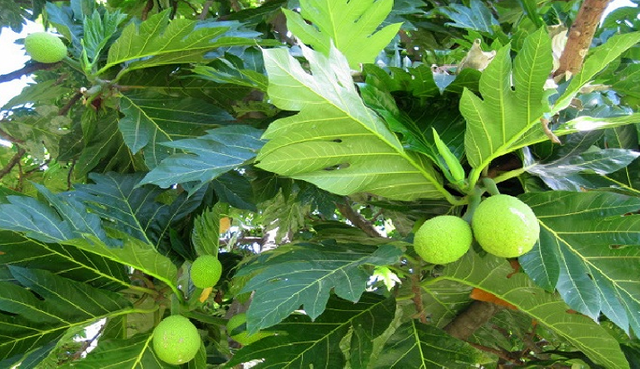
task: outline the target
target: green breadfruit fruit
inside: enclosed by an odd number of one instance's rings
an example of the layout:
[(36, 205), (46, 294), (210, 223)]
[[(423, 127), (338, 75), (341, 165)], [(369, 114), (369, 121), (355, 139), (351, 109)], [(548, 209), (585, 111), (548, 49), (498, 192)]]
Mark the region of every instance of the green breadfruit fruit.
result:
[(475, 239), (486, 252), (501, 257), (511, 258), (520, 256), (530, 251), (539, 238), (540, 226), (534, 213), (530, 207), (515, 197), (507, 195), (494, 195), (482, 201), (475, 211), (472, 220), (472, 228)]
[(177, 365), (188, 362), (194, 358), (201, 346), (201, 338), (195, 326), (190, 322), (188, 318), (178, 315), (173, 315), (162, 320), (155, 328), (153, 332), (153, 348), (157, 357), (163, 361), (169, 364)]
[(24, 45), (27, 53), (35, 61), (43, 63), (55, 63), (64, 59), (67, 54), (67, 48), (60, 38), (48, 32), (36, 32), (28, 35), (25, 39)]
[(434, 264), (445, 264), (453, 262), (462, 257), (469, 249), (472, 243), (473, 239), (471, 228), (467, 222), (460, 218), (455, 216), (444, 215), (435, 217), (428, 220), (419, 228), (414, 237), (414, 246), (416, 251), (421, 258), (427, 262)]
[(235, 329), (245, 324), (247, 319), (245, 313), (241, 313), (233, 316), (228, 322), (226, 326), (227, 327), (227, 331), (230, 337), (237, 342), (245, 346), (269, 336), (273, 335), (273, 332), (261, 332), (259, 331), (253, 334), (249, 334), (245, 329), (239, 333), (232, 335)]
[(219, 260), (214, 255), (203, 255), (196, 258), (191, 267), (190, 274), (191, 279), (194, 285), (199, 288), (204, 288), (213, 287), (220, 279), (222, 272), (222, 266)]

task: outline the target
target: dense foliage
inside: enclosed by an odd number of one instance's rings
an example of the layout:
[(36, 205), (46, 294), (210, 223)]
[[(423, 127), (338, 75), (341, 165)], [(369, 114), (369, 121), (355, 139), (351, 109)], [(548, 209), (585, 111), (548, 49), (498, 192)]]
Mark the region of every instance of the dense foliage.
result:
[[(0, 1), (0, 25), (19, 31), (25, 19), (39, 19), (63, 38), (69, 55), (57, 64), (30, 62), (21, 70), (0, 77), (1, 82), (31, 73), (36, 81), (0, 109), (0, 368), (170, 368), (153, 349), (153, 328), (167, 315), (182, 315), (195, 324), (203, 343), (186, 368), (231, 367), (251, 362), (258, 368), (389, 368), (548, 367), (637, 368), (640, 361), (640, 138), (640, 33), (637, 7), (620, 7), (597, 25), (607, 1), (365, 0), (126, 0)], [(516, 196), (533, 210), (541, 231), (533, 250), (510, 260), (486, 253), (475, 243), (462, 258), (445, 266), (426, 263), (414, 252), (413, 235), (424, 221), (439, 215), (457, 215), (468, 221), (483, 198), (500, 193)], [(219, 258), (223, 275), (214, 287), (196, 288), (189, 277), (191, 262), (206, 254)], [(246, 313), (246, 324), (226, 330), (228, 319)], [(244, 346), (230, 338), (259, 333)], [(91, 325), (98, 333), (83, 333)]]

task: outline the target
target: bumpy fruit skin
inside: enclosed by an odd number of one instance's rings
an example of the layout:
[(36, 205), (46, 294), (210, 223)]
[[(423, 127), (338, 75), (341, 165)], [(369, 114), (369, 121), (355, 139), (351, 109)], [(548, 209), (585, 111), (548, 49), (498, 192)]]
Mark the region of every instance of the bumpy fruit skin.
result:
[(469, 249), (473, 241), (473, 237), (471, 228), (467, 222), (460, 218), (455, 216), (444, 215), (435, 217), (428, 220), (419, 228), (414, 237), (414, 247), (419, 256), (427, 262), (434, 264), (447, 264), (455, 261), (462, 257)]
[(55, 63), (64, 59), (67, 54), (67, 49), (63, 42), (59, 38), (52, 34), (45, 32), (36, 32), (28, 35), (25, 39), (24, 45), (27, 53), (35, 61), (43, 63)]
[(230, 335), (235, 329), (246, 323), (247, 318), (245, 313), (241, 313), (233, 316), (227, 323), (227, 331), (231, 338), (237, 342), (245, 346), (253, 343), (266, 337), (273, 335), (273, 332), (260, 332), (260, 331), (250, 335), (246, 330), (234, 335)]
[(157, 357), (169, 364), (177, 365), (188, 362), (194, 358), (201, 346), (201, 338), (195, 326), (190, 322), (188, 318), (178, 315), (173, 315), (162, 320), (155, 328), (153, 334), (153, 348)]
[(475, 211), (472, 220), (472, 228), (475, 239), (486, 252), (501, 257), (511, 258), (520, 256), (528, 252), (532, 249), (539, 237), (540, 227), (536, 217), (531, 208), (523, 202), (515, 197), (501, 194), (492, 196), (482, 201)]
[(199, 288), (204, 288), (213, 287), (220, 279), (222, 271), (222, 265), (216, 257), (212, 255), (203, 255), (196, 258), (191, 267), (190, 274), (191, 279), (194, 285)]

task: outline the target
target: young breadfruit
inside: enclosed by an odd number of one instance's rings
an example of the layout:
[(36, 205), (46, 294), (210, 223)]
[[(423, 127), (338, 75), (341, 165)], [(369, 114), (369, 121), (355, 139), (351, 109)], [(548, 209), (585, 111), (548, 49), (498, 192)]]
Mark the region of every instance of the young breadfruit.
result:
[(24, 45), (27, 53), (35, 61), (43, 63), (55, 63), (61, 61), (67, 54), (67, 49), (63, 42), (59, 38), (52, 34), (47, 32), (36, 32), (28, 35), (25, 39)]
[(492, 196), (482, 201), (475, 211), (472, 220), (473, 234), (476, 240), (485, 251), (496, 256), (509, 258), (521, 256), (532, 249), (539, 237), (540, 227), (536, 217), (530, 207), (515, 197), (501, 194)]
[(462, 257), (470, 248), (473, 238), (471, 229), (468, 223), (459, 217), (453, 216), (446, 215), (434, 217), (428, 220), (422, 225), (416, 233), (414, 239), (414, 247), (419, 256), (424, 260), (433, 264), (445, 264), (453, 262)]
[(219, 260), (214, 255), (203, 255), (196, 258), (191, 267), (190, 274), (191, 279), (194, 285), (199, 288), (204, 288), (213, 287), (220, 279), (222, 271), (222, 266)]
[(157, 357), (168, 364), (178, 365), (192, 360), (201, 347), (201, 338), (195, 326), (190, 322), (188, 318), (178, 315), (173, 315), (162, 320), (155, 328), (153, 332), (153, 348)]
[(231, 338), (237, 342), (245, 346), (269, 336), (273, 335), (273, 332), (261, 332), (259, 331), (253, 334), (249, 334), (245, 329), (238, 333), (232, 335), (233, 331), (237, 328), (241, 326), (246, 323), (247, 318), (245, 313), (241, 313), (233, 316), (228, 322), (226, 326), (227, 327), (227, 331)]

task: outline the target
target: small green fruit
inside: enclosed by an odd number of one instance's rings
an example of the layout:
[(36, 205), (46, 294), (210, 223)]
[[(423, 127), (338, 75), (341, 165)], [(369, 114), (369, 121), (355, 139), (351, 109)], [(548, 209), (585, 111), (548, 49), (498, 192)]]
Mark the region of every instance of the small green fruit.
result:
[(194, 285), (199, 288), (204, 288), (213, 287), (220, 279), (222, 272), (222, 266), (219, 260), (214, 255), (203, 255), (196, 258), (191, 267), (190, 274), (191, 279)]
[(245, 330), (241, 332), (234, 335), (231, 335), (234, 330), (239, 327), (246, 323), (247, 318), (245, 313), (241, 313), (233, 316), (228, 322), (226, 326), (227, 327), (227, 331), (231, 338), (237, 342), (245, 346), (249, 345), (266, 337), (273, 335), (273, 332), (257, 332), (253, 334), (250, 334)]
[(155, 328), (153, 334), (153, 348), (157, 357), (169, 364), (178, 365), (192, 360), (201, 347), (201, 338), (195, 326), (190, 322), (188, 318), (178, 315), (173, 315), (162, 320)]
[(523, 202), (515, 197), (507, 195), (494, 195), (484, 200), (476, 209), (472, 219), (472, 228), (475, 239), (486, 252), (501, 257), (511, 258), (520, 256), (528, 252), (532, 249), (539, 237), (540, 227), (536, 217), (531, 208)]
[(421, 258), (427, 262), (434, 264), (445, 264), (453, 262), (462, 257), (469, 249), (472, 243), (473, 239), (471, 228), (467, 222), (460, 218), (455, 216), (444, 215), (432, 218), (423, 223), (423, 224), (416, 233), (414, 239), (414, 246), (416, 251)]
[(34, 61), (45, 63), (55, 63), (64, 59), (67, 54), (67, 49), (61, 39), (50, 33), (46, 32), (37, 32), (29, 34), (26, 38), (24, 45), (27, 53), (29, 54)]

